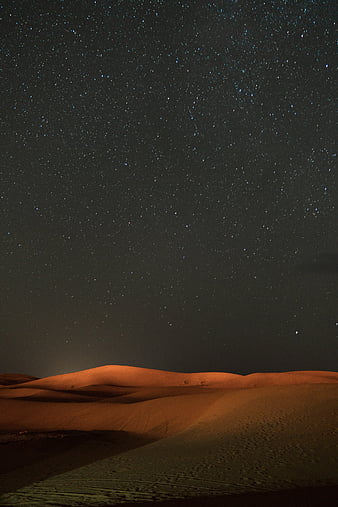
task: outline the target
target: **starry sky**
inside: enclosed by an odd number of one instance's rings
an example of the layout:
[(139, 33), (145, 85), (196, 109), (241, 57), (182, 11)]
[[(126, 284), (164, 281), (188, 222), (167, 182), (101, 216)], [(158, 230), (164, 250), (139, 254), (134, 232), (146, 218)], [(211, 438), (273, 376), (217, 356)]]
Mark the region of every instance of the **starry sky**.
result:
[(26, 373), (43, 376), (109, 364), (122, 364), (180, 371), (224, 371), (240, 373), (302, 369), (338, 370), (338, 185), (335, 137), (334, 21), (337, 14), (333, 0), (187, 0), (3, 0), (1, 4), (1, 86), (0, 253), (0, 371)]

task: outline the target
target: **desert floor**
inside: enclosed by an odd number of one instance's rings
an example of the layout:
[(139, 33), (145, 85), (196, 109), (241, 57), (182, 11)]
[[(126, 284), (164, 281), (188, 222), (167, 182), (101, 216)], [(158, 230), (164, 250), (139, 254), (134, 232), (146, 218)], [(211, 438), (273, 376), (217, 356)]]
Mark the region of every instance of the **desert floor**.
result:
[(74, 373), (41, 379), (16, 375), (0, 375), (0, 402), (0, 505), (19, 506), (131, 505), (196, 506), (334, 505), (338, 495), (338, 372), (315, 372), (265, 373), (246, 376), (218, 373), (187, 374), (118, 366), (107, 366)]

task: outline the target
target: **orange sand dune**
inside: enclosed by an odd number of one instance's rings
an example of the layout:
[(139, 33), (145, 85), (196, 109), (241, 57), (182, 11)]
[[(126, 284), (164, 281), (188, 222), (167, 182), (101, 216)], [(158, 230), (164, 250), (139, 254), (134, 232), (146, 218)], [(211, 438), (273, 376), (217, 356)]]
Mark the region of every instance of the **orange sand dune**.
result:
[(135, 367), (115, 365), (104, 366), (67, 374), (48, 377), (31, 381), (25, 383), (25, 388), (30, 387), (46, 389), (76, 389), (87, 386), (100, 385), (144, 387), (177, 386), (196, 386), (200, 385), (214, 387), (254, 387), (266, 385), (277, 385), (307, 383), (319, 383), (338, 382), (338, 376), (337, 372), (313, 371), (301, 371), (277, 373), (256, 373), (245, 376), (229, 373), (218, 372), (188, 373), (181, 373)]
[(169, 499), (209, 497), (242, 493), (263, 492), (313, 486), (338, 486), (338, 462), (335, 447), (338, 443), (338, 373), (317, 371), (274, 373), (258, 373), (246, 376), (217, 372), (187, 374), (123, 366), (104, 366), (97, 368), (0, 387), (0, 450), (5, 458), (0, 464), (4, 471), (0, 480), (0, 505), (112, 505), (120, 502), (159, 501)]
[[(213, 404), (220, 398), (226, 403), (231, 399), (240, 399), (244, 396), (255, 399), (256, 387), (265, 388), (267, 392), (276, 392), (276, 386), (288, 386), (319, 384), (338, 384), (338, 376), (337, 372), (308, 371), (277, 373), (257, 373), (245, 376), (219, 372), (195, 373), (181, 373), (117, 365), (109, 365), (82, 371), (28, 381), (24, 383), (0, 387), (0, 400), (2, 407), (2, 414), (0, 418), (0, 432), (25, 430), (32, 431), (76, 430), (81, 431), (125, 431), (158, 438), (180, 431), (191, 424)], [(238, 388), (248, 390), (248, 394), (238, 395)]]

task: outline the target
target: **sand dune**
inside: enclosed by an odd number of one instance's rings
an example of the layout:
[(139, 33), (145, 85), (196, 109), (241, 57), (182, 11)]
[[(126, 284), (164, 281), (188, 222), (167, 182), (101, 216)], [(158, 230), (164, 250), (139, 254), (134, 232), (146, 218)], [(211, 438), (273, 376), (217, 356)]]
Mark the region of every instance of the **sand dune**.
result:
[(52, 505), (112, 505), (121, 502), (160, 501), (184, 498), (190, 502), (205, 497), (205, 505), (218, 501), (226, 495), (292, 490), (297, 488), (338, 486), (337, 432), (338, 424), (338, 373), (314, 371), (275, 373), (259, 373), (245, 376), (215, 372), (187, 374), (122, 366), (106, 366), (88, 370), (45, 378), (4, 385), (0, 389), (0, 445), (3, 454), (0, 505)]
[(334, 372), (312, 371), (300, 371), (277, 373), (256, 373), (244, 376), (236, 374), (219, 372), (187, 373), (181, 373), (127, 366), (113, 365), (108, 365), (100, 367), (29, 381), (25, 381), (25, 388), (30, 387), (48, 389), (75, 389), (88, 386), (99, 385), (143, 387), (180, 386), (195, 386), (199, 385), (211, 387), (253, 387), (267, 385), (277, 385), (307, 383), (338, 382), (338, 374)]

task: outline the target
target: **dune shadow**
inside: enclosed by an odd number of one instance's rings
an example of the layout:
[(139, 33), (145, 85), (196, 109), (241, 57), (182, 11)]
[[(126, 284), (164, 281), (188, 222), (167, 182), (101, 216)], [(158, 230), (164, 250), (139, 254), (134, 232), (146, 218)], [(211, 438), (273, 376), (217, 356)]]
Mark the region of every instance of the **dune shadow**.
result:
[(105, 385), (101, 386), (87, 386), (83, 388), (75, 389), (57, 389), (48, 387), (40, 386), (36, 388), (39, 391), (32, 394), (28, 393), (32, 386), (28, 386), (28, 392), (25, 393), (26, 386), (18, 385), (10, 386), (12, 392), (15, 393), (19, 390), (22, 391), (22, 395), (16, 395), (15, 400), (23, 400), (37, 402), (53, 402), (57, 403), (72, 402), (76, 403), (104, 401), (106, 402), (113, 401), (122, 396), (132, 394), (135, 390), (135, 388), (115, 386), (109, 386)]
[(26, 432), (15, 435), (11, 435), (8, 441), (3, 440), (0, 444), (0, 493), (8, 493), (31, 484), (95, 462), (153, 442), (154, 438), (146, 437), (122, 431), (55, 431), (53, 432), (42, 432), (30, 433)]
[[(38, 387), (41, 392), (32, 394), (27, 394), (23, 393), (22, 396), (15, 396), (15, 400), (23, 400), (33, 402), (43, 402), (62, 403), (69, 402), (73, 403), (94, 402), (131, 404), (160, 398), (176, 396), (197, 394), (214, 392), (219, 389), (203, 384), (190, 386), (162, 386), (145, 387), (141, 386), (131, 387), (109, 386), (89, 386), (79, 389), (50, 389)], [(12, 387), (13, 393), (18, 388)]]
[[(203, 497), (193, 497), (181, 499), (147, 502), (131, 502), (114, 504), (114, 507), (199, 507), (297, 507), (321, 507), (325, 505), (335, 505), (338, 497), (338, 485), (299, 488), (269, 492), (259, 492)], [(104, 507), (109, 507), (106, 503)]]

